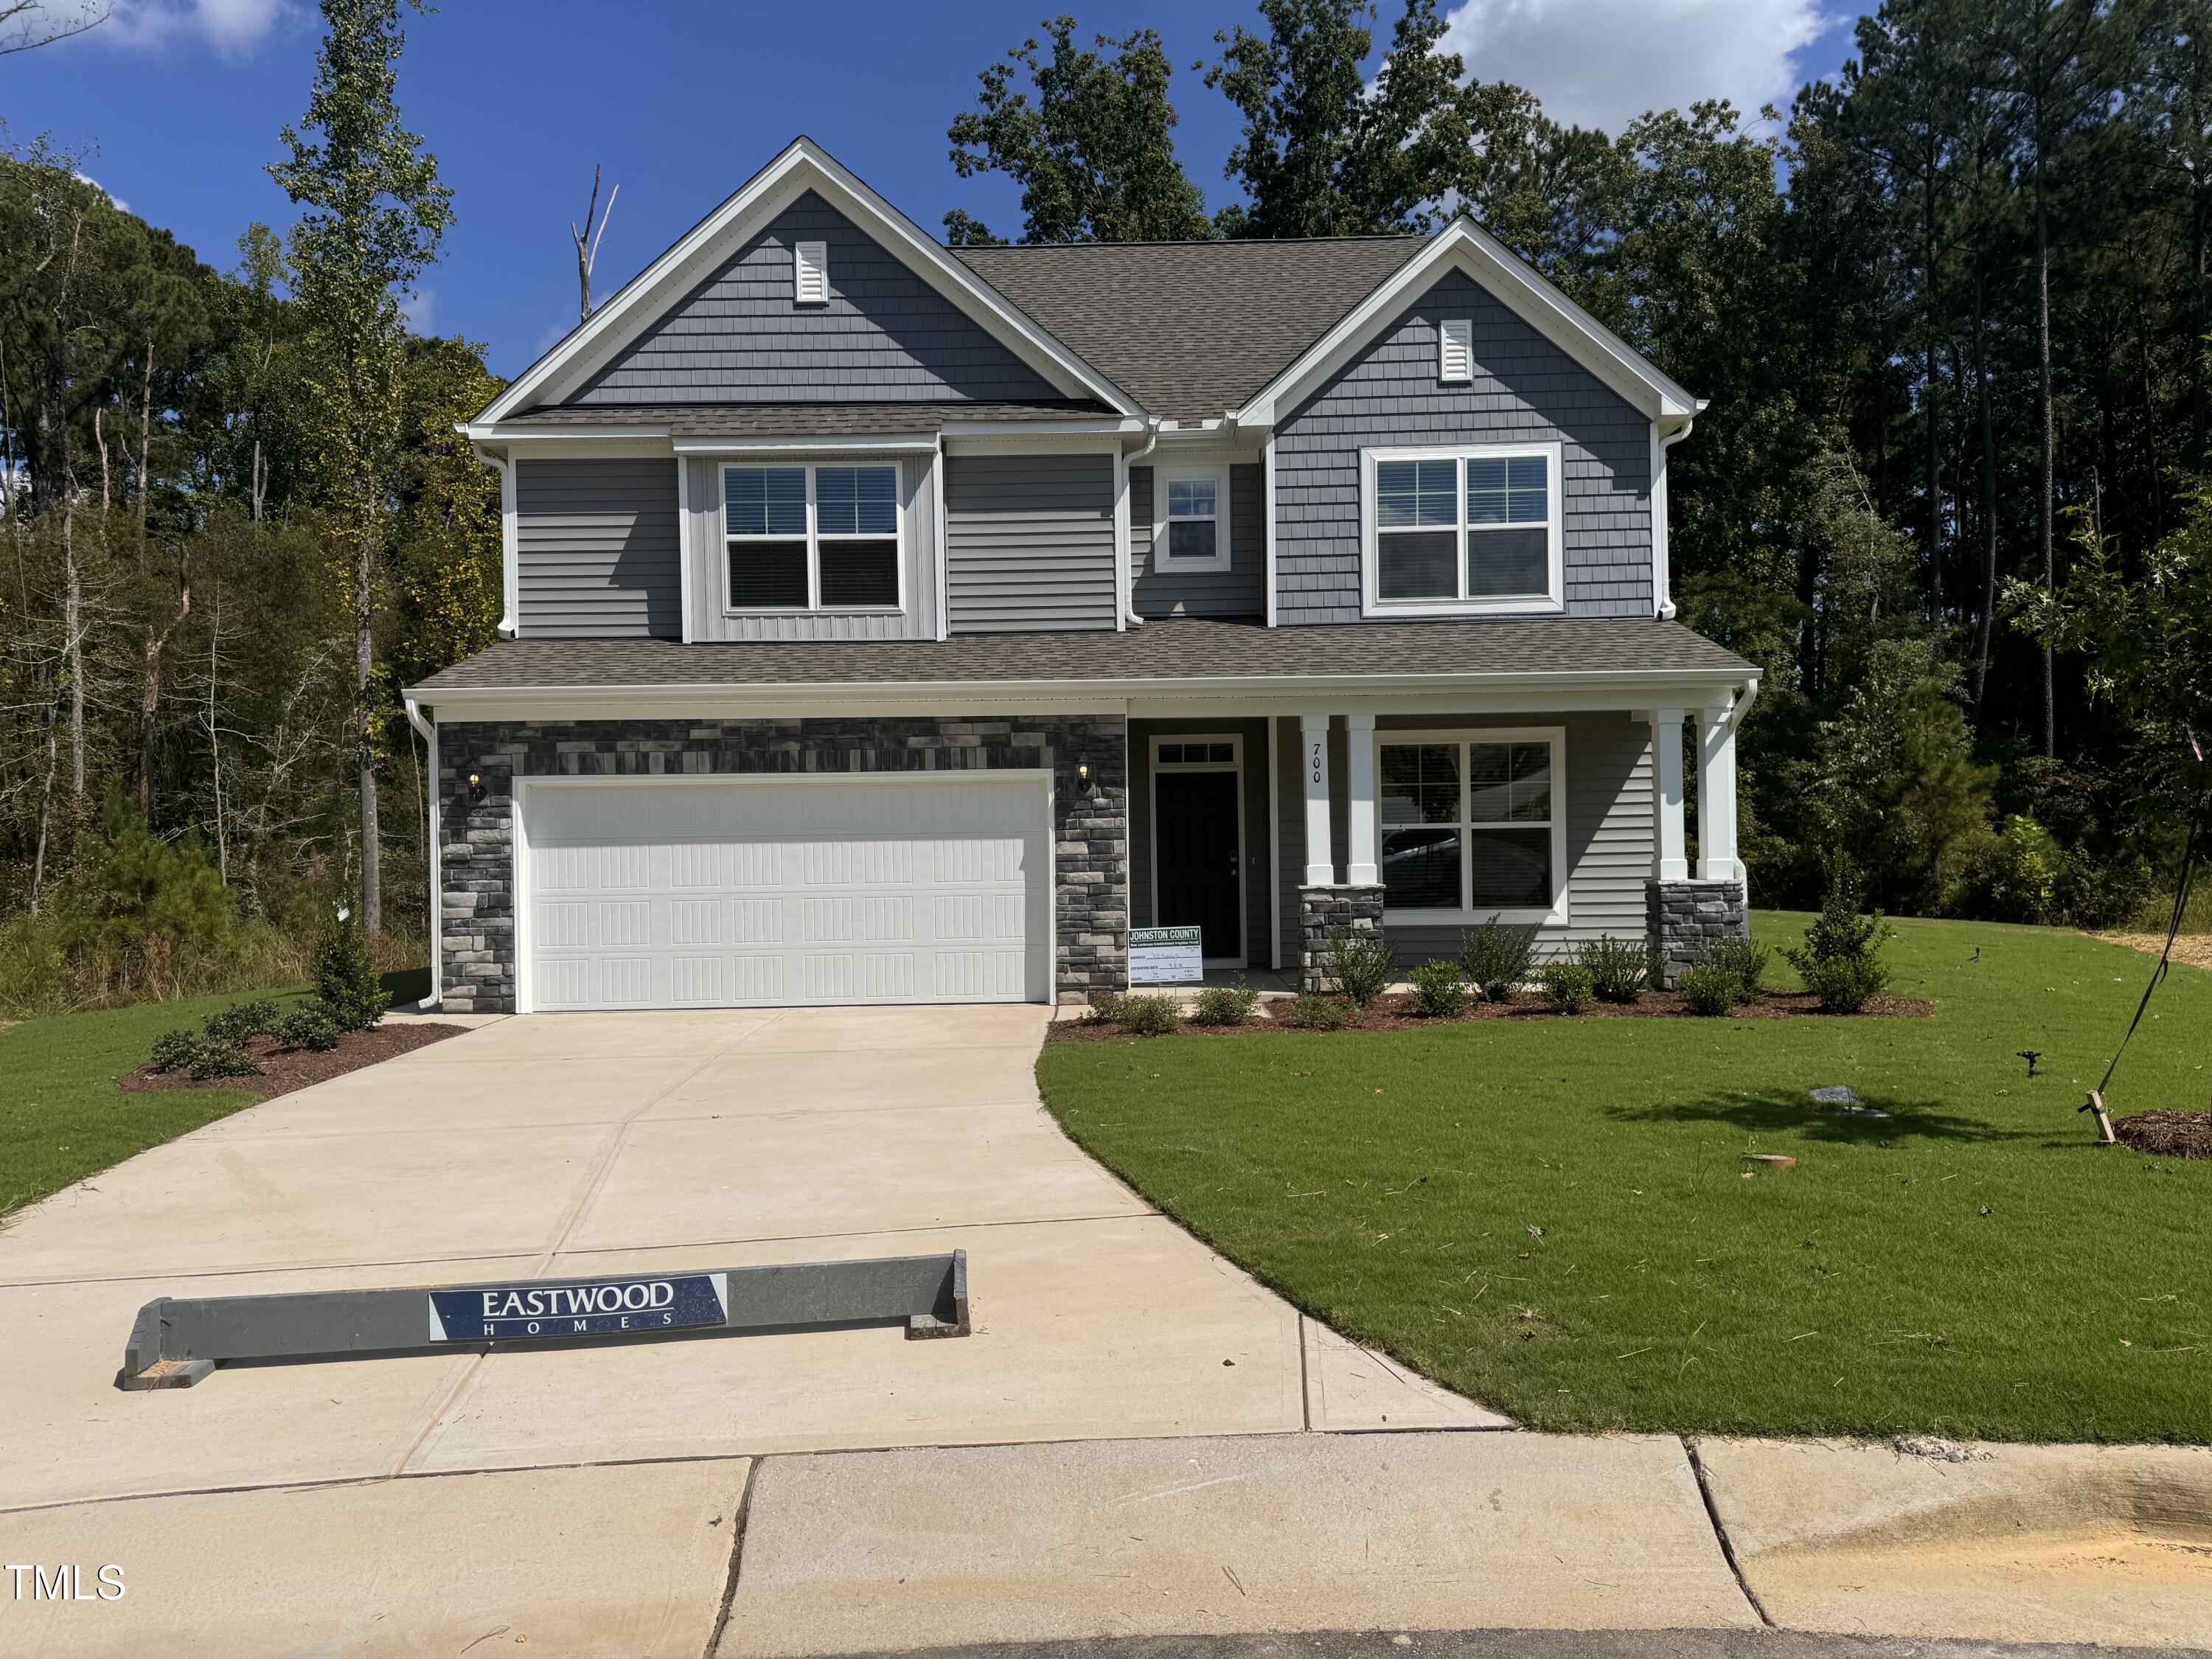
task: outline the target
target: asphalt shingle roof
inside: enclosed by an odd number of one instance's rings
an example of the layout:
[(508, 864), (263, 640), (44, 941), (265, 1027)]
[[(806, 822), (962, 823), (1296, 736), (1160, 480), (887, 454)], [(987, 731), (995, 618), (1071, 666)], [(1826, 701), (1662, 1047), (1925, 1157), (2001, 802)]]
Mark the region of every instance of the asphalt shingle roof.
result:
[(1523, 674), (1552, 671), (1748, 674), (1750, 664), (1678, 623), (1650, 618), (1553, 618), (1382, 622), (1269, 629), (1258, 624), (1183, 618), (1153, 620), (1128, 630), (959, 635), (945, 641), (882, 641), (688, 644), (640, 639), (504, 641), (429, 678), (411, 691), (434, 702), (442, 690), (651, 686), (821, 685), (880, 683), (1002, 684), (1417, 674)]
[(541, 406), (509, 417), (505, 425), (552, 428), (626, 427), (665, 428), (675, 437), (816, 436), (933, 434), (946, 423), (1064, 419), (1094, 420), (1111, 417), (1114, 411), (1096, 402), (906, 402), (900, 403), (607, 405)]

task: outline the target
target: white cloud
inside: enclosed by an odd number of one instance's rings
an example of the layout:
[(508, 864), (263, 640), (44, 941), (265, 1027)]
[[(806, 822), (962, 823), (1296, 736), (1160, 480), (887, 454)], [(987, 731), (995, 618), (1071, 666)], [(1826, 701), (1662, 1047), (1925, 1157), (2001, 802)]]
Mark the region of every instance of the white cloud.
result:
[(426, 287), (401, 297), (399, 308), (402, 319), (410, 331), (419, 336), (427, 336), (430, 331), (435, 303), (434, 291)]
[(294, 0), (123, 0), (106, 29), (94, 32), (94, 37), (145, 50), (163, 50), (185, 40), (204, 44), (225, 58), (244, 58), (257, 49), (292, 9)]
[(1647, 110), (1685, 107), (1701, 100), (1726, 97), (1751, 118), (1766, 101), (1785, 106), (1803, 78), (1791, 58), (1820, 35), (1826, 23), (1817, 0), (1467, 0), (1450, 12), (1442, 49), (1459, 52), (1473, 76), (1522, 85), (1540, 97), (1548, 115), (1563, 124), (1597, 126), (1612, 134)]
[(97, 179), (80, 170), (73, 174), (78, 180), (102, 192), (118, 210), (127, 213), (131, 211), (129, 204), (121, 198), (116, 196)]

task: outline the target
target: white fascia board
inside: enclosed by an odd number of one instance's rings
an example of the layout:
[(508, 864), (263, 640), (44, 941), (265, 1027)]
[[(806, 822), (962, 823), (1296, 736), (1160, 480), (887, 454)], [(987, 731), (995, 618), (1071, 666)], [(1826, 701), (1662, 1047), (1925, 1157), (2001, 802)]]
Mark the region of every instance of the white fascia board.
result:
[(1450, 269), (1460, 270), (1650, 418), (1664, 421), (1688, 418), (1699, 408), (1698, 401), (1483, 228), (1462, 216), (1436, 235), (1429, 247), (1387, 280), (1279, 375), (1229, 417), (1238, 425), (1273, 425), (1279, 414), (1342, 367), (1418, 295)]
[(1095, 398), (1126, 415), (1140, 413), (1127, 395), (1017, 310), (893, 206), (808, 138), (800, 137), (532, 365), (480, 414), (477, 422), (495, 422), (523, 409), (568, 396), (672, 303), (801, 194), (813, 189), (877, 240), (931, 287), (1067, 395)]
[(490, 422), (475, 422), (456, 427), (473, 442), (531, 445), (582, 441), (670, 441), (672, 434), (670, 427), (656, 424), (611, 425), (606, 427), (575, 426), (504, 426)]
[(981, 423), (964, 435), (948, 429), (945, 434), (945, 450), (951, 455), (1032, 454), (1121, 454), (1123, 446), (1121, 434), (1114, 431), (1019, 430), (1009, 432)]
[(823, 434), (814, 438), (758, 437), (755, 438), (684, 438), (673, 441), (673, 452), (679, 455), (700, 455), (774, 453), (839, 455), (854, 453), (934, 453), (937, 445), (927, 436), (875, 438)]

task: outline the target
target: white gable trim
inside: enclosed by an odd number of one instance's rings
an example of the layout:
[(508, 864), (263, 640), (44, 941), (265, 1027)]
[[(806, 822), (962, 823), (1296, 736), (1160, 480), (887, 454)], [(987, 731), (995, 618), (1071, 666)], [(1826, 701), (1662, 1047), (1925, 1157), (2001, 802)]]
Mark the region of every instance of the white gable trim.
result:
[(1010, 305), (891, 205), (808, 138), (800, 137), (534, 363), (470, 424), (480, 428), (530, 407), (569, 397), (687, 293), (802, 194), (812, 189), (884, 246), (930, 286), (1066, 396), (1097, 398), (1126, 416), (1140, 413), (1128, 396)]
[(1451, 269), (1464, 273), (1650, 419), (1667, 424), (1688, 421), (1699, 407), (1696, 399), (1486, 231), (1461, 216), (1434, 238), (1429, 246), (1388, 280), (1230, 418), (1241, 425), (1269, 426), (1328, 376), (1340, 370), (1413, 301)]

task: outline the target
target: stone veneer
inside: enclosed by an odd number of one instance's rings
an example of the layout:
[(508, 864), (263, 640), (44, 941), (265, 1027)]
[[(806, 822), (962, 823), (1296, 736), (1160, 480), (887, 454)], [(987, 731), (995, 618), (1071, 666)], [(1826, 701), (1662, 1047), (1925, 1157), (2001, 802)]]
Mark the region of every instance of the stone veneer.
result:
[(1692, 964), (1709, 945), (1723, 939), (1748, 938), (1746, 893), (1742, 884), (1730, 880), (1647, 880), (1647, 924), (1663, 987), (1673, 989), (1683, 969)]
[(1382, 932), (1385, 889), (1378, 884), (1332, 884), (1298, 887), (1301, 928), (1300, 989), (1316, 994), (1328, 989), (1327, 963), (1332, 940), (1339, 933), (1371, 933), (1380, 937)]
[[(794, 775), (1048, 769), (1054, 772), (1054, 994), (1065, 1003), (1126, 987), (1129, 891), (1126, 721), (1121, 716), (928, 717), (441, 723), (439, 728), (441, 880), (441, 981), (445, 1008), (456, 1012), (513, 1012), (516, 991), (513, 852), (514, 777)], [(478, 775), (485, 798), (471, 801), (467, 778)], [(1087, 787), (1075, 777), (1079, 762), (1090, 766)]]

